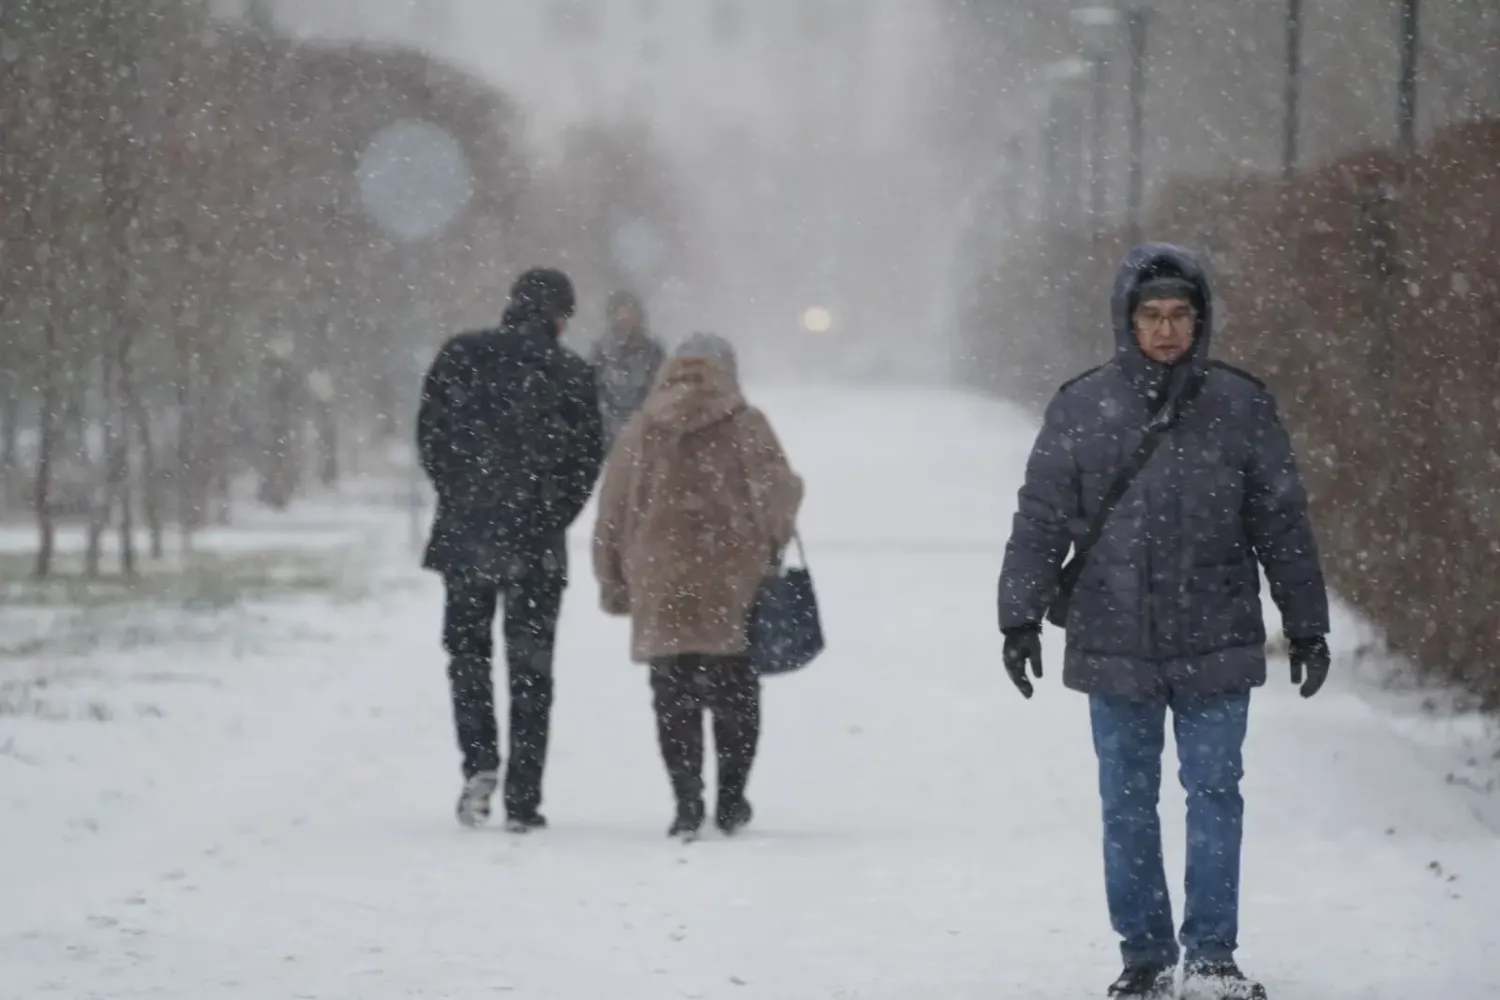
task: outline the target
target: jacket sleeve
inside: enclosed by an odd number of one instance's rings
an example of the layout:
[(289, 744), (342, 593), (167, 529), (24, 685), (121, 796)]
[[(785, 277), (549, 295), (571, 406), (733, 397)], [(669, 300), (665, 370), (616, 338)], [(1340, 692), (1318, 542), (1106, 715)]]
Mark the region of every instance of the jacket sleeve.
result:
[(627, 428), (605, 463), (599, 491), (596, 522), (592, 542), (593, 571), (600, 588), (602, 611), (619, 616), (630, 612), (629, 592), (624, 569), (624, 549), (630, 513), (630, 497), (634, 495), (639, 445), (638, 424), (633, 422)]
[(599, 477), (603, 458), (603, 427), (592, 369), (575, 357), (567, 375), (561, 402), (566, 440), (550, 512), (552, 524), (565, 529), (574, 522), (587, 504)]
[(773, 555), (779, 555), (791, 541), (804, 495), (804, 481), (792, 468), (780, 442), (764, 412), (750, 406), (746, 411), (742, 427), (742, 452), (745, 458), (753, 503), (757, 505), (756, 520), (767, 533)]
[(1056, 596), (1062, 563), (1072, 543), (1071, 522), (1080, 515), (1080, 477), (1075, 457), (1072, 425), (1061, 393), (1048, 406), (1041, 429), (1029, 455), (1010, 538), (1007, 544), (998, 589), (998, 611), (1000, 629), (1040, 623)]
[(649, 395), (650, 391), (654, 388), (663, 368), (668, 360), (666, 350), (660, 342), (653, 340), (651, 349), (646, 382), (646, 394)]
[(416, 434), (418, 461), (439, 494), (447, 492), (453, 475), (458, 466), (452, 404), (464, 368), (455, 354), (455, 348), (450, 344), (444, 346), (435, 357), (424, 379), (419, 406)]
[(1243, 510), (1245, 531), (1269, 581), (1271, 595), (1281, 614), (1287, 638), (1323, 637), (1329, 630), (1328, 600), (1304, 485), (1297, 466), (1291, 440), (1280, 419), (1273, 396), (1262, 391), (1252, 405), (1251, 442)]

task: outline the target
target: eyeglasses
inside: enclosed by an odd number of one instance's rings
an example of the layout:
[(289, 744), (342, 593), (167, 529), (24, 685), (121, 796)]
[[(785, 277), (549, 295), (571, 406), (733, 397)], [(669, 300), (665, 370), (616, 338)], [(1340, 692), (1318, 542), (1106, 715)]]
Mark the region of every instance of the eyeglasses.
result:
[(1150, 330), (1156, 330), (1168, 325), (1179, 330), (1189, 328), (1196, 322), (1197, 316), (1195, 311), (1190, 308), (1180, 308), (1167, 313), (1162, 313), (1150, 310), (1138, 311), (1133, 318), (1140, 327)]

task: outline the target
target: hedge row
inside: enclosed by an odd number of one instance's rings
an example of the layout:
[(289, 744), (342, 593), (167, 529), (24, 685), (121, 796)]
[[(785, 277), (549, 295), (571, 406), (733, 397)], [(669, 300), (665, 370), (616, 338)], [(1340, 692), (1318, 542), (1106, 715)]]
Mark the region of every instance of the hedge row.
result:
[[(1331, 586), (1384, 630), (1390, 647), (1438, 677), (1456, 682), (1500, 708), (1500, 340), (1500, 132), (1500, 121), (1448, 129), (1406, 165), (1381, 152), (1345, 158), (1286, 181), (1271, 176), (1172, 182), (1148, 220), (1147, 236), (1191, 245), (1208, 257), (1221, 307), (1216, 353), (1259, 374), (1276, 390), (1300, 451)], [(998, 261), (970, 301), (971, 347), (986, 387), (1033, 404), (1042, 403), (1064, 377), (1108, 355), (1108, 285), (1125, 245), (1120, 232), (1050, 233)]]

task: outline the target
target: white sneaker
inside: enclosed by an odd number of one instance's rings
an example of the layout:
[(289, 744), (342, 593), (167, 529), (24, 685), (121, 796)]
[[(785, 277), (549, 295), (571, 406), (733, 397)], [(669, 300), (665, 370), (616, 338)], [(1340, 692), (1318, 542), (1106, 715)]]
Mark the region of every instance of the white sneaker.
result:
[(457, 803), (456, 813), (459, 823), (470, 828), (481, 826), (489, 819), (491, 812), (491, 799), (498, 786), (498, 773), (494, 771), (484, 771), (475, 774), (466, 781)]

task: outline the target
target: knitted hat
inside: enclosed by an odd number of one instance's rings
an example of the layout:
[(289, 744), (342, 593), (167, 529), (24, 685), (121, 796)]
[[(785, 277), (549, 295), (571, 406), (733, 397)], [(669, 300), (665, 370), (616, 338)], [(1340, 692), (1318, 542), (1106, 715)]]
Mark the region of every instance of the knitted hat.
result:
[(566, 274), (559, 270), (550, 268), (533, 268), (518, 276), (510, 291), (510, 308), (519, 314), (527, 316), (541, 316), (549, 319), (559, 316), (571, 316), (575, 310), (576, 300), (572, 283)]
[(1135, 304), (1137, 308), (1148, 301), (1179, 300), (1188, 302), (1197, 308), (1201, 298), (1200, 291), (1195, 283), (1185, 278), (1173, 276), (1164, 276), (1148, 280), (1140, 285), (1135, 296)]
[(691, 357), (711, 359), (726, 368), (732, 376), (738, 377), (737, 355), (733, 346), (724, 338), (716, 334), (707, 332), (695, 332), (678, 345), (674, 353), (676, 357)]

